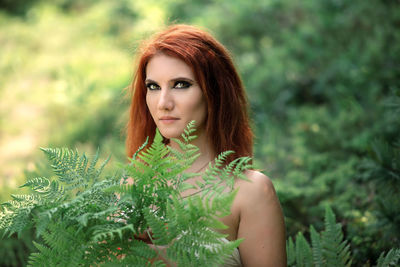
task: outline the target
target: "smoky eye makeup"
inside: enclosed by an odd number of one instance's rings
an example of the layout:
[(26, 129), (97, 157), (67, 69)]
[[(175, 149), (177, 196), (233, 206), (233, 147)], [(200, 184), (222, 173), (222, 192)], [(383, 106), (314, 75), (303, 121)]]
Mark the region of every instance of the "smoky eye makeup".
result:
[(192, 87), (192, 83), (188, 81), (182, 80), (178, 80), (174, 82), (174, 87), (172, 88), (179, 89), (186, 89), (190, 87), (191, 85)]
[[(195, 81), (185, 78), (178, 78), (170, 80), (170, 88), (173, 89), (186, 89), (192, 86), (195, 82)], [(151, 91), (156, 90), (161, 90), (161, 87), (154, 81), (150, 79), (146, 79), (145, 84), (147, 89)]]
[(146, 82), (146, 88), (149, 90), (157, 90), (161, 88), (155, 83), (153, 82), (148, 82), (147, 84)]

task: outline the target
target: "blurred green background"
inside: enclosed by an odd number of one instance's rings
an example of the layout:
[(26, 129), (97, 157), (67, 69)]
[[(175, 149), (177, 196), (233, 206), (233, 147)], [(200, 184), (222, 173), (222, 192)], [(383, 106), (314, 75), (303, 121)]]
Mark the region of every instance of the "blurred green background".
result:
[[(99, 146), (104, 157), (112, 153), (112, 162), (125, 162), (124, 147), (124, 129), (127, 118), (128, 101), (125, 90), (132, 78), (135, 50), (139, 42), (166, 24), (175, 23), (187, 23), (204, 27), (216, 36), (232, 53), (247, 90), (251, 106), (253, 125), (256, 135), (255, 162), (274, 182), (284, 210), (288, 237), (302, 230), (307, 237), (310, 224), (322, 229), (325, 204), (331, 205), (350, 243), (356, 267), (375, 262), (381, 251), (400, 246), (400, 106), (400, 0), (347, 1), (341, 0), (205, 0), (201, 1), (165, 0), (108, 1), (104, 0), (0, 0), (0, 201), (6, 201), (26, 179), (37, 175), (44, 176), (49, 171), (38, 147), (75, 147), (92, 155)], [(30, 231), (21, 240), (11, 239), (0, 241), (0, 266), (23, 266), (32, 247)]]

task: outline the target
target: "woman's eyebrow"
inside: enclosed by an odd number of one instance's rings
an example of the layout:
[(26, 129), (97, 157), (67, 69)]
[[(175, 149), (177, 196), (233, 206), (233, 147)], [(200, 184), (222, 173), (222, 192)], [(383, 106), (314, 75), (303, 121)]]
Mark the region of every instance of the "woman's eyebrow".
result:
[(156, 82), (155, 81), (150, 79), (146, 79), (145, 82), (146, 83), (158, 83)]
[(193, 83), (194, 83), (196, 82), (192, 79), (185, 77), (176, 77), (178, 78), (174, 78), (170, 80), (174, 82), (179, 81), (185, 81)]
[[(193, 83), (195, 83), (195, 80), (191, 79), (192, 78), (182, 77), (176, 77), (178, 78), (174, 78), (169, 81), (173, 82), (180, 81), (185, 81)], [(145, 83), (157, 83), (157, 82), (151, 79), (147, 79), (146, 78)]]

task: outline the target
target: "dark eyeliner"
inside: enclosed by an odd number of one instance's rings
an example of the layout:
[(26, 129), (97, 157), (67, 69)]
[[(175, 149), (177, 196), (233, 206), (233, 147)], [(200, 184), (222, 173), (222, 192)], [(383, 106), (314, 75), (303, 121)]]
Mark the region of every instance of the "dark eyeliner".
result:
[[(190, 87), (191, 85), (192, 87), (192, 83), (191, 83), (187, 81), (181, 80), (177, 80), (174, 85), (174, 88), (179, 89), (186, 89)], [(182, 86), (181, 87), (177, 87), (178, 84), (182, 84)]]
[[(157, 84), (149, 82), (150, 83), (146, 83), (146, 88), (149, 90), (155, 90), (159, 89), (159, 86)], [(152, 88), (153, 86), (157, 88)]]

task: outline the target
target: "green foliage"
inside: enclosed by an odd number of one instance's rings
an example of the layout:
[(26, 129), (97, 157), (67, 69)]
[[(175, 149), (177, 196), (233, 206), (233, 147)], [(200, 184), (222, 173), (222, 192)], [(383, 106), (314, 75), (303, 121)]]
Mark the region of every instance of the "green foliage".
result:
[(338, 266), (336, 265), (345, 266), (351, 266), (350, 253), (349, 246), (347, 241), (343, 239), (343, 234), (341, 230), (341, 224), (336, 223), (336, 219), (331, 209), (327, 208), (325, 216), (325, 231), (322, 232), (321, 236), (321, 240), (323, 251), (322, 255), (326, 257), (327, 266)]
[(38, 2), (40, 1), (36, 0), (13, 0), (15, 1), (9, 0), (1, 0), (0, 3), (0, 10), (9, 12), (10, 13), (14, 15), (26, 15), (26, 13), (32, 6)]
[(390, 266), (396, 266), (398, 263), (400, 259), (400, 249), (391, 249), (384, 257), (384, 253), (381, 253), (377, 263), (377, 267)]
[[(14, 190), (17, 184), (25, 184), (23, 169), (33, 172), (39, 156), (34, 154), (37, 146), (61, 147), (77, 147), (82, 151), (93, 153), (98, 146), (118, 160), (124, 160), (124, 148), (121, 132), (126, 120), (127, 101), (123, 100), (121, 89), (127, 87), (131, 76), (132, 56), (139, 40), (158, 29), (164, 23), (183, 22), (202, 26), (211, 31), (232, 53), (249, 95), (256, 139), (255, 160), (257, 167), (267, 170), (275, 185), (285, 214), (288, 236), (295, 236), (298, 231), (306, 232), (311, 223), (317, 230), (325, 227), (321, 216), (327, 203), (335, 210), (351, 247), (354, 265), (359, 266), (367, 261), (375, 263), (381, 252), (400, 246), (398, 184), (395, 177), (398, 173), (396, 156), (399, 146), (399, 63), (400, 55), (399, 6), (397, 0), (347, 1), (236, 0), (228, 1), (212, 0), (176, 1), (150, 0), (146, 1), (64, 0), (17, 1), (5, 0), (0, 3), (0, 74), (0, 197), (2, 202), (11, 194), (25, 194)], [(22, 253), (27, 253), (30, 240), (18, 244), (13, 234), (11, 239), (2, 240), (0, 255), (8, 255), (15, 251), (15, 256), (0, 257), (0, 265), (21, 266), (14, 258), (21, 258)], [(25, 177), (49, 177), (46, 171)]]
[[(180, 144), (181, 152), (163, 144), (161, 134), (157, 131), (153, 144), (147, 149), (139, 152), (128, 166), (121, 166), (120, 170), (110, 177), (102, 178), (101, 173), (108, 159), (97, 168), (98, 152), (91, 160), (84, 154), (80, 156), (76, 150), (62, 149), (42, 149), (50, 162), (56, 177), (52, 178), (39, 177), (30, 180), (21, 187), (29, 187), (33, 193), (25, 195), (12, 195), (13, 199), (3, 204), (3, 209), (0, 213), (1, 222), (0, 229), (9, 236), (16, 232), (20, 233), (28, 227), (35, 227), (38, 240), (33, 243), (38, 251), (31, 254), (29, 258), (29, 266), (89, 266), (100, 263), (106, 266), (112, 264), (144, 266), (159, 255), (181, 266), (191, 266), (195, 261), (197, 266), (216, 265), (222, 263), (225, 257), (231, 254), (241, 241), (225, 242), (224, 235), (215, 231), (227, 227), (217, 219), (229, 214), (236, 191), (222, 192), (222, 182), (233, 187), (233, 179), (249, 167), (250, 158), (243, 158), (224, 164), (224, 160), (230, 152), (222, 153), (202, 176), (202, 181), (192, 185), (187, 180), (200, 174), (184, 172), (199, 155), (198, 148), (189, 143), (193, 138), (194, 124), (190, 123), (182, 136), (183, 141), (174, 140)], [(144, 235), (151, 239), (154, 249), (150, 248), (138, 235)], [(183, 198), (180, 194), (189, 188), (198, 192)], [(152, 266), (161, 266), (163, 262), (153, 260)], [(133, 184), (128, 184), (128, 177), (133, 180)]]
[(32, 242), (34, 238), (33, 232), (29, 230), (22, 232), (19, 238), (15, 235), (9, 238), (1, 240), (1, 248), (0, 252), (1, 266), (7, 267), (12, 266), (26, 266), (27, 262), (27, 258), (31, 250), (32, 252), (35, 248)]
[[(294, 266), (298, 267), (303, 266), (351, 266), (353, 260), (351, 254), (350, 247), (347, 240), (344, 239), (341, 227), (341, 224), (337, 223), (335, 216), (331, 208), (327, 205), (325, 212), (325, 229), (319, 234), (312, 225), (310, 228), (311, 246), (310, 245), (301, 232), (297, 233), (295, 244), (291, 238), (289, 238), (287, 244), (287, 254), (288, 266)], [(400, 259), (400, 249), (392, 249), (384, 256), (385, 252), (381, 254), (377, 262), (377, 266), (396, 266)]]

